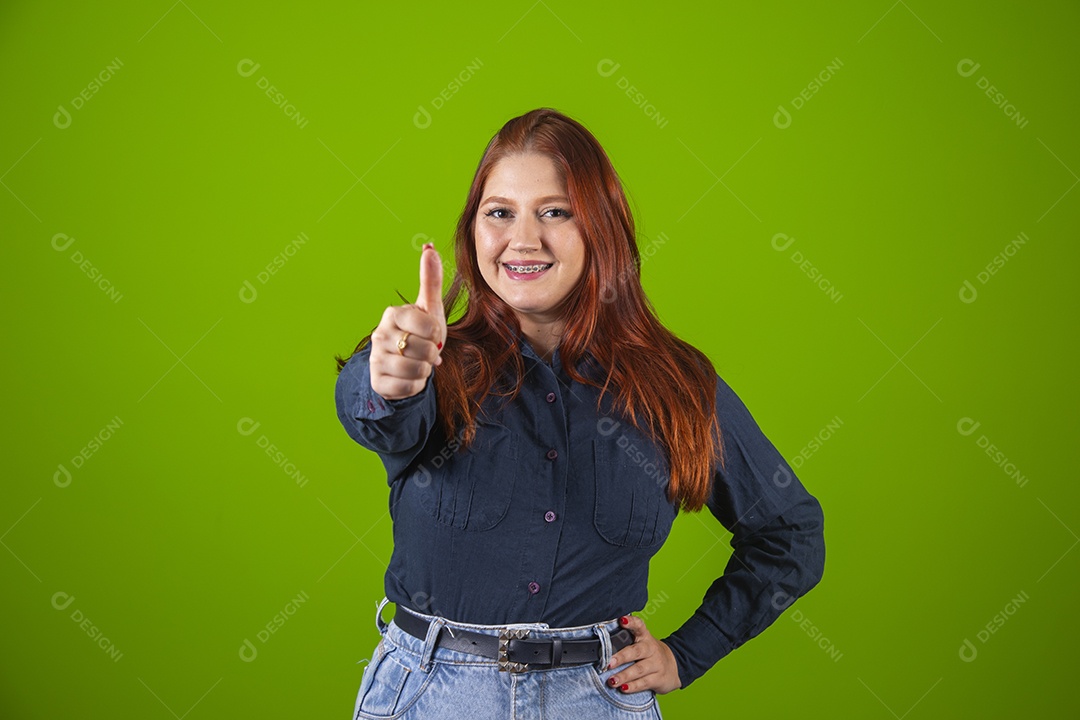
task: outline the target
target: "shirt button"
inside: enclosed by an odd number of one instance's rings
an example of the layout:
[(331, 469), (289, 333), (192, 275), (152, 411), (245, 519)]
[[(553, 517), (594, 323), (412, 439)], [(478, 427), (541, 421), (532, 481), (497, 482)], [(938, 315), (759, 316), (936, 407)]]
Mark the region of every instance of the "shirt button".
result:
[(528, 587), (529, 593), (535, 595), (540, 591), (540, 585), (534, 581), (529, 583)]
[(546, 522), (553, 522), (556, 518), (556, 514), (552, 511), (547, 511), (544, 516)]
[(549, 403), (553, 403), (555, 401), (556, 397), (555, 393), (553, 392), (549, 392), (546, 397), (546, 401)]
[(548, 451), (546, 455), (549, 460), (554, 460), (557, 458), (558, 454), (556, 449), (552, 449)]

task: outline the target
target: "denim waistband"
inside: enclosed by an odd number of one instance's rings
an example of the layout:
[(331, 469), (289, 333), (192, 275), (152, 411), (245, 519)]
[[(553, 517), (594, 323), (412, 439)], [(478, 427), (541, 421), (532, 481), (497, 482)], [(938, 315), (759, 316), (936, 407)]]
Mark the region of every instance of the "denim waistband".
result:
[(385, 596), (376, 608), (376, 625), (381, 634), (403, 650), (417, 654), (421, 657), (421, 668), (426, 670), (431, 659), (453, 663), (484, 664), (497, 665), (496, 659), (435, 646), (435, 641), (441, 628), (451, 633), (458, 628), (497, 637), (503, 629), (529, 629), (528, 637), (532, 639), (582, 639), (599, 638), (601, 648), (600, 657), (596, 664), (599, 669), (605, 668), (613, 655), (610, 634), (619, 628), (618, 618), (581, 626), (553, 628), (547, 623), (518, 623), (502, 625), (475, 624), (453, 621), (441, 616), (429, 615), (397, 605), (396, 612), (405, 612), (430, 622), (426, 639), (418, 638), (404, 631), (392, 620), (388, 622), (382, 620), (381, 611), (389, 601)]

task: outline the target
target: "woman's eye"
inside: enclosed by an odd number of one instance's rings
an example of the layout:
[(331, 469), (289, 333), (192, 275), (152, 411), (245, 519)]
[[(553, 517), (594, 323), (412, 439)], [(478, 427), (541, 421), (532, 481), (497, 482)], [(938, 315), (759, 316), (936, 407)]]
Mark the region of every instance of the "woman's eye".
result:
[[(485, 213), (485, 216), (497, 219), (508, 219), (510, 211), (504, 208), (495, 208)], [(570, 217), (570, 212), (562, 208), (552, 208), (543, 212), (541, 216), (556, 217)]]

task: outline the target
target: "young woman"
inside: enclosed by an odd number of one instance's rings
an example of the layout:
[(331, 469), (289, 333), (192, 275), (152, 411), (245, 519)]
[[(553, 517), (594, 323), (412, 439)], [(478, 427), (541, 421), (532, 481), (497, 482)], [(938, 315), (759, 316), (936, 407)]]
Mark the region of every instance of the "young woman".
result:
[[(823, 512), (706, 356), (661, 325), (641, 287), (634, 223), (620, 182), (602, 146), (580, 122), (542, 107), (511, 120), (490, 140), (475, 175), (454, 238), (456, 273), (444, 298), (440, 257), (430, 243), (421, 250), (419, 299), (412, 304), (389, 307), (347, 361), (339, 356), (335, 406), (351, 438), (379, 455), (387, 471), (395, 544), (375, 620), (381, 639), (364, 671), (353, 715), (357, 718), (660, 718), (656, 695), (688, 686), (732, 650), (762, 631), (820, 580), (824, 566)], [(663, 546), (679, 509), (695, 513), (705, 507), (732, 535), (733, 556), (692, 616), (666, 638), (658, 638), (634, 612), (646, 607), (649, 559)], [(397, 606), (393, 621), (383, 621), (380, 610), (390, 600)], [(463, 316), (446, 324), (461, 302)]]

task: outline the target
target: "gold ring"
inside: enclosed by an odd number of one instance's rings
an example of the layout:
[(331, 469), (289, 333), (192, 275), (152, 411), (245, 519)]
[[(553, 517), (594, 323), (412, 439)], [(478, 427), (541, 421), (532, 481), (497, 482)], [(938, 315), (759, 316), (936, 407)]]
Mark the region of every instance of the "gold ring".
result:
[(400, 355), (404, 355), (404, 351), (407, 346), (407, 339), (410, 333), (406, 331), (402, 336), (397, 343), (397, 347)]

